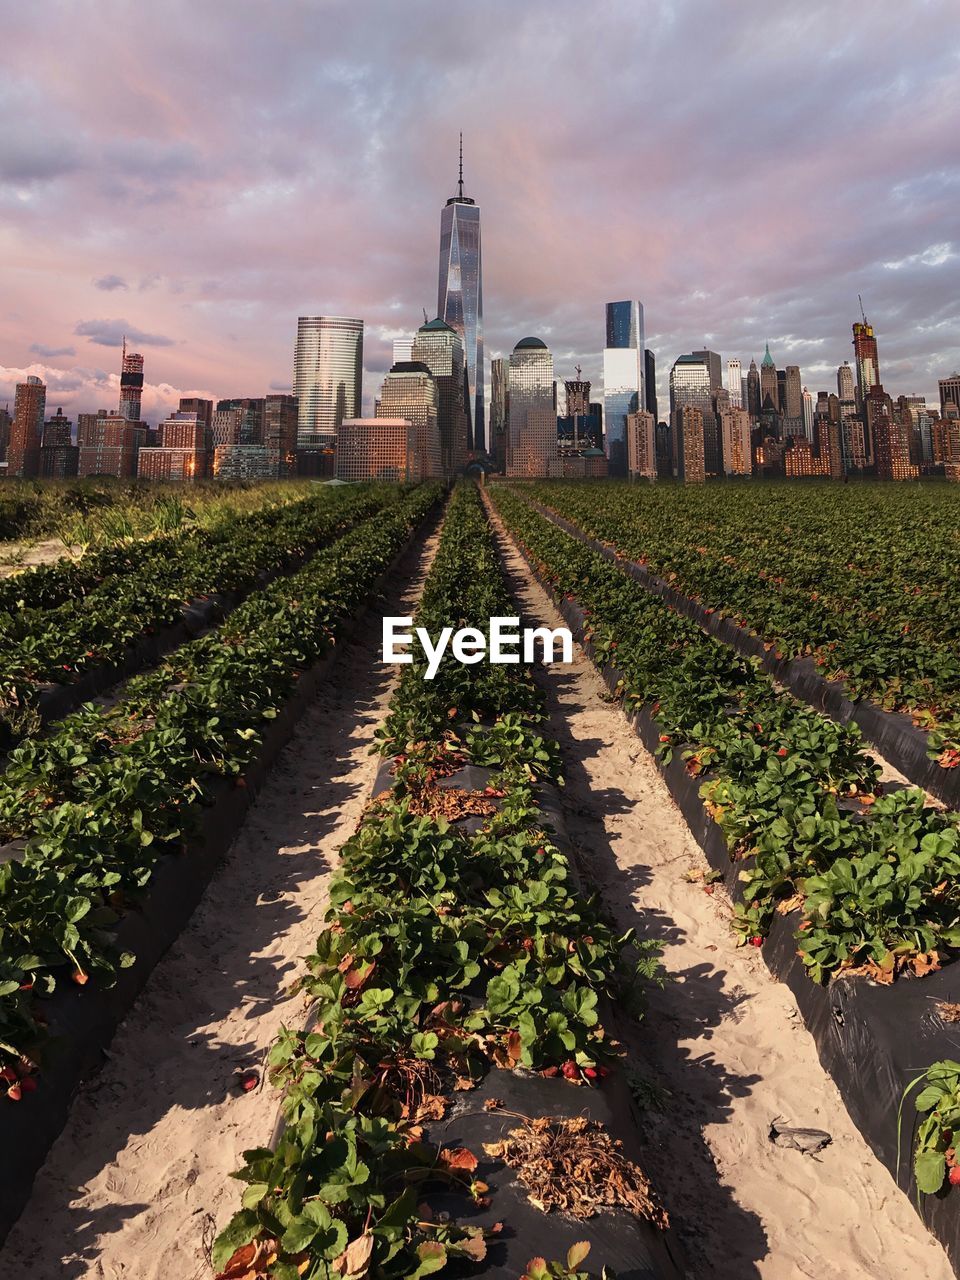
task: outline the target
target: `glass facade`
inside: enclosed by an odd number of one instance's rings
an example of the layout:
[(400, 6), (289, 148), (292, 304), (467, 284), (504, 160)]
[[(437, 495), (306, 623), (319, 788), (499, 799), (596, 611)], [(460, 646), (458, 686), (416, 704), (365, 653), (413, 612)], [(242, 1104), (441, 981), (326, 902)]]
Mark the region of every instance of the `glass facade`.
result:
[(449, 199), (441, 215), (441, 229), (438, 294), (438, 315), (458, 333), (463, 345), (468, 387), (469, 444), (473, 449), (482, 450), (485, 446), (485, 387), (484, 370), (480, 209), (473, 201), (461, 195)]
[(438, 396), (438, 421), (443, 472), (448, 476), (459, 474), (464, 468), (467, 458), (468, 423), (464, 394), (466, 381), (462, 343), (455, 329), (438, 317), (424, 325), (417, 331), (412, 350), (413, 361), (423, 363), (429, 370), (435, 380)]
[(627, 414), (646, 408), (644, 325), (643, 307), (637, 300), (606, 303), (606, 345), (603, 355), (604, 407), (604, 423), (607, 457), (611, 476), (627, 475)]
[(358, 319), (316, 316), (299, 318), (294, 373), (294, 392), (298, 401), (297, 448), (302, 449), (330, 448), (334, 445), (339, 427), (345, 418), (357, 418), (361, 409), (361, 393), (363, 346), (363, 321)]
[(405, 419), (415, 427), (421, 475), (425, 479), (438, 479), (443, 477), (442, 458), (438, 422), (439, 403), (436, 382), (425, 364), (409, 361), (396, 362), (387, 375), (382, 387), (376, 413), (377, 418)]
[(509, 368), (509, 407), (506, 468), (508, 475), (543, 477), (548, 474), (548, 464), (557, 457), (557, 428), (553, 357), (542, 341), (535, 338), (524, 338), (515, 348), (510, 357)]

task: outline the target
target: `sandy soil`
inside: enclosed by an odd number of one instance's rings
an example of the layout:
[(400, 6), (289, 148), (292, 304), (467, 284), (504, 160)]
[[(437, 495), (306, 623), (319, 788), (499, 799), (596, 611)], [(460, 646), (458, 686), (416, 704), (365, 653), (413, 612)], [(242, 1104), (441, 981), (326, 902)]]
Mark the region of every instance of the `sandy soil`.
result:
[(69, 550), (59, 537), (35, 542), (21, 543), (0, 543), (0, 578), (8, 577), (25, 568), (52, 563), (68, 555)]
[(152, 975), (137, 1004), (116, 1035), (102, 1070), (75, 1102), (67, 1125), (37, 1178), (31, 1202), (0, 1252), (0, 1275), (45, 1280), (96, 1277), (100, 1280), (188, 1280), (209, 1274), (206, 1251), (214, 1235), (239, 1205), (240, 1185), (227, 1176), (240, 1164), (240, 1152), (268, 1141), (277, 1114), (277, 1095), (269, 1087), (245, 1096), (231, 1087), (237, 1069), (259, 1064), (283, 1021), (295, 1025), (302, 1016), (302, 999), (285, 996), (320, 928), (330, 870), (340, 846), (353, 829), (373, 783), (377, 760), (367, 753), (375, 727), (381, 722), (396, 669), (380, 665), (381, 613), (409, 613), (435, 549), (436, 535), (406, 556), (380, 609), (374, 609), (339, 655), (331, 676), (277, 764), (227, 858), (188, 927)]
[[(725, 1280), (949, 1280), (954, 1274), (943, 1252), (854, 1127), (829, 1076), (823, 1071), (790, 992), (772, 979), (758, 954), (735, 947), (728, 923), (730, 901), (685, 877), (708, 867), (650, 757), (620, 714), (595, 668), (577, 649), (575, 665), (546, 668), (542, 674), (554, 733), (561, 743), (565, 766), (564, 813), (586, 875), (598, 886), (619, 923), (667, 943), (663, 962), (674, 980), (652, 996), (647, 1017), (639, 1028), (623, 1030), (636, 1073), (670, 1095), (644, 1113), (649, 1171), (663, 1195), (691, 1261), (691, 1274)], [(516, 591), (529, 620), (555, 627), (564, 621), (511, 548), (504, 544)], [(778, 1116), (787, 1124), (825, 1129), (833, 1135), (833, 1144), (815, 1159), (768, 1142), (769, 1125)]]

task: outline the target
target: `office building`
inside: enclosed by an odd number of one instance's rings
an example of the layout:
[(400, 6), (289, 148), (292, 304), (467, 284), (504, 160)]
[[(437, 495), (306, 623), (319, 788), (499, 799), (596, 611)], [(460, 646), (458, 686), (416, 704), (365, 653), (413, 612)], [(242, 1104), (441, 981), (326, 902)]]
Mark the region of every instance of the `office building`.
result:
[(131, 422), (139, 422), (141, 418), (141, 404), (144, 379), (144, 358), (140, 353), (127, 352), (125, 339), (124, 337), (122, 352), (121, 383), (118, 415)]
[[(298, 404), (296, 396), (288, 393), (272, 393), (265, 397), (263, 404), (262, 444), (267, 450), (271, 475), (277, 478), (288, 478), (296, 474), (296, 455), (298, 428)], [(241, 436), (241, 443), (245, 443)]]
[[(670, 395), (671, 413), (685, 405), (698, 409), (704, 435), (703, 452), (706, 474), (715, 476), (721, 474), (719, 427), (715, 410), (715, 396), (723, 388), (718, 385), (720, 373), (719, 357), (716, 353), (701, 352), (679, 356), (672, 367), (670, 375)], [(675, 428), (674, 433), (675, 454), (678, 436)], [(715, 355), (715, 362), (709, 359)]]
[(44, 424), (41, 443), (39, 473), (42, 478), (61, 479), (76, 477), (78, 470), (78, 450), (72, 440), (72, 421), (63, 414), (62, 408), (58, 408), (56, 414)]
[(857, 384), (856, 390), (858, 404), (862, 410), (870, 390), (880, 384), (880, 375), (877, 343), (873, 328), (864, 317), (862, 323), (856, 321), (853, 325), (853, 339)]
[(147, 440), (147, 431), (140, 421), (132, 421), (124, 418), (114, 411), (101, 410), (95, 414), (79, 414), (77, 422), (78, 472), (79, 477), (108, 476), (123, 479), (135, 478), (138, 473), (138, 457)]
[(139, 478), (157, 481), (194, 481), (203, 478), (207, 473), (208, 462), (213, 465), (206, 446), (212, 428), (207, 426), (205, 410), (184, 410), (180, 409), (159, 425), (159, 446), (151, 448), (141, 448), (137, 461), (137, 474)]
[(854, 377), (854, 370), (846, 360), (837, 368), (837, 392), (839, 400), (843, 403), (856, 404), (856, 385)]
[(654, 353), (648, 348), (644, 349), (644, 377), (643, 381), (644, 397), (644, 408), (653, 415), (655, 423), (658, 419), (658, 399), (656, 385), (656, 365)]
[(408, 362), (412, 360), (412, 356), (413, 344), (415, 340), (415, 334), (410, 334), (393, 340), (392, 346), (393, 356), (393, 363)]
[(765, 353), (761, 363), (759, 377), (760, 412), (769, 411), (779, 414), (781, 411), (779, 381), (776, 367), (769, 350), (768, 342), (765, 347)]
[(701, 409), (691, 404), (682, 404), (671, 411), (671, 423), (673, 435), (673, 450), (676, 461), (678, 478), (685, 483), (703, 483), (706, 477), (704, 451), (704, 432), (703, 413)]
[(802, 394), (802, 417), (804, 433), (811, 442), (814, 440), (814, 403), (812, 393), (804, 386)]
[(784, 370), (783, 389), (783, 394), (781, 402), (781, 410), (784, 417), (794, 423), (799, 423), (802, 429), (803, 421), (802, 380), (799, 367), (794, 365), (787, 365)]
[(343, 317), (310, 316), (299, 318), (294, 364), (294, 392), (298, 402), (298, 449), (307, 452), (333, 449), (340, 424), (345, 417), (356, 418), (362, 408), (363, 320)]
[(422, 479), (439, 479), (444, 475), (439, 429), (439, 399), (437, 385), (427, 365), (421, 362), (401, 361), (394, 364), (384, 380), (376, 409), (376, 418), (404, 419), (415, 427), (417, 452)]
[(214, 446), (212, 473), (214, 478), (226, 482), (260, 482), (276, 478), (277, 474), (270, 450), (262, 445), (252, 445), (236, 443), (230, 443)]
[(215, 410), (213, 414), (210, 443), (213, 449), (222, 446), (231, 446), (240, 444), (240, 435), (243, 419), (243, 410), (239, 408), (222, 409)]
[(657, 480), (656, 433), (656, 421), (652, 413), (646, 410), (639, 410), (627, 415), (627, 472), (631, 479), (643, 478), (652, 481)]
[(509, 360), (509, 404), (507, 438), (506, 475), (534, 478), (547, 476), (558, 455), (554, 372), (552, 355), (542, 341), (535, 337), (527, 337), (518, 342)]
[(939, 380), (940, 410), (942, 417), (946, 418), (948, 414), (948, 409), (951, 405), (960, 416), (960, 372), (956, 372), (947, 377)]
[(33, 478), (38, 476), (40, 465), (40, 450), (46, 403), (46, 387), (40, 378), (30, 374), (24, 382), (16, 384), (14, 410), (7, 456), (7, 475), (11, 477)]
[(463, 154), (461, 133), (458, 193), (448, 199), (441, 215), (440, 253), (437, 314), (459, 334), (464, 356), (467, 386), (465, 409), (467, 419), (468, 447), (481, 452), (486, 447), (482, 287), (482, 267), (480, 209), (476, 202), (463, 194)]
[(238, 443), (245, 445), (264, 444), (264, 423), (265, 401), (263, 397), (244, 397), (218, 400), (215, 412), (223, 412), (229, 410), (240, 410), (241, 416)]
[(643, 307), (638, 301), (627, 300), (606, 304), (606, 345), (603, 352), (603, 415), (606, 451), (611, 475), (625, 475), (627, 471), (626, 442), (626, 416), (646, 406), (644, 378), (645, 372), (644, 320)]
[(413, 347), (413, 362), (425, 364), (435, 380), (438, 396), (438, 422), (443, 472), (446, 477), (461, 474), (466, 464), (468, 451), (468, 417), (465, 396), (467, 381), (462, 342), (456, 330), (442, 319), (438, 317), (421, 326), (416, 335)]
[(745, 408), (731, 406), (722, 410), (719, 416), (723, 470), (727, 476), (748, 476), (752, 474), (752, 426), (749, 414)]
[(727, 377), (726, 388), (729, 394), (731, 408), (743, 408), (743, 401), (742, 382), (743, 378), (740, 358), (730, 358), (727, 362)]
[(419, 481), (420, 468), (416, 445), (417, 429), (405, 418), (344, 418), (338, 433), (335, 454), (335, 474), (338, 479), (353, 482), (375, 480), (405, 483)]
[(491, 392), (489, 433), (490, 437), (489, 444), (490, 452), (499, 471), (504, 471), (507, 449), (507, 428), (509, 397), (509, 362), (507, 358), (500, 357), (491, 361)]
[(751, 360), (746, 380), (746, 405), (752, 421), (756, 422), (759, 418), (761, 409), (760, 376), (755, 360)]

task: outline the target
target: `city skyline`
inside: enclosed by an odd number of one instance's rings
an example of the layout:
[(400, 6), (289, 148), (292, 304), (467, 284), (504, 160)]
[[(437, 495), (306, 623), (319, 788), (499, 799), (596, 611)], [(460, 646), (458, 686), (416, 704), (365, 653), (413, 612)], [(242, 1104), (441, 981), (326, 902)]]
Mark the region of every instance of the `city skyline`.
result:
[[(71, 415), (116, 402), (121, 335), (148, 358), (143, 412), (155, 422), (185, 395), (246, 395), (288, 389), (296, 315), (354, 315), (365, 319), (364, 413), (392, 360), (392, 340), (415, 328), (436, 284), (436, 209), (455, 181), (456, 133), (464, 128), (472, 194), (484, 208), (484, 316), (488, 356), (507, 355), (523, 333), (541, 334), (554, 352), (558, 377), (570, 376), (576, 363), (600, 386), (602, 308), (611, 298), (642, 298), (662, 397), (675, 355), (701, 347), (758, 362), (767, 339), (779, 365), (798, 364), (812, 391), (831, 386), (831, 372), (851, 354), (849, 327), (858, 291), (883, 345), (885, 384), (934, 401), (937, 381), (960, 365), (954, 202), (959, 165), (938, 122), (949, 118), (958, 93), (945, 41), (950, 5), (928, 3), (925, 22), (904, 27), (894, 4), (878, 4), (853, 36), (823, 3), (781, 13), (751, 1), (731, 15), (694, 2), (649, 8), (601, 5), (585, 33), (566, 28), (544, 43), (545, 5), (511, 13), (507, 46), (480, 37), (499, 6), (445, 20), (448, 10), (425, 3), (412, 20), (381, 4), (382, 22), (344, 10), (333, 25), (307, 14), (301, 38), (256, 6), (235, 26), (225, 4), (205, 5), (203, 17), (170, 0), (151, 12), (121, 13), (105, 2), (49, 25), (28, 9), (8, 14), (7, 134), (0, 136), (6, 221), (0, 336), (0, 404), (24, 375), (38, 373)], [(108, 101), (87, 91), (98, 58), (138, 47), (137, 76), (119, 76)], [(257, 94), (211, 93), (228, 70), (239, 85), (253, 48), (270, 54), (274, 74)], [(629, 116), (657, 121), (640, 145), (640, 163), (606, 174)], [(418, 87), (390, 66), (399, 51), (418, 59)], [(591, 99), (556, 92), (572, 65)], [(644, 78), (607, 73), (642, 57)], [(747, 56), (761, 27), (768, 57)], [(682, 90), (669, 72), (682, 62), (689, 73)], [(432, 17), (429, 42), (417, 41), (417, 27)], [(741, 162), (731, 174), (729, 141)], [(195, 34), (189, 49), (176, 32)]]

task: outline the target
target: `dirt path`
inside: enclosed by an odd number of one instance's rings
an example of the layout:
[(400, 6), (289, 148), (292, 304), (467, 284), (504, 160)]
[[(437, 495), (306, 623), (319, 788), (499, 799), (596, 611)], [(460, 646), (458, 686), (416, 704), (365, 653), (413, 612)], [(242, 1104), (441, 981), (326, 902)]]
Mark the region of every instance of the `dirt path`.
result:
[(42, 1280), (170, 1280), (207, 1276), (206, 1247), (239, 1203), (240, 1184), (227, 1177), (240, 1164), (240, 1152), (269, 1140), (277, 1110), (277, 1094), (268, 1088), (242, 1096), (231, 1087), (236, 1069), (259, 1063), (283, 1021), (295, 1024), (302, 1018), (302, 1002), (284, 996), (318, 934), (332, 865), (369, 795), (377, 763), (368, 753), (374, 730), (382, 719), (396, 669), (380, 664), (381, 614), (409, 614), (436, 547), (436, 534), (406, 555), (380, 608), (374, 608), (339, 655), (330, 677), (278, 763), (188, 928), (160, 964), (112, 1044), (108, 1062), (74, 1104), (67, 1126), (37, 1178), (31, 1201), (0, 1254), (0, 1274)]
[(53, 563), (75, 552), (79, 548), (68, 548), (60, 538), (50, 538), (33, 542), (11, 543), (0, 543), (0, 579), (8, 577), (24, 569)]
[[(664, 963), (675, 981), (654, 995), (642, 1026), (622, 1029), (638, 1076), (670, 1095), (645, 1111), (644, 1131), (649, 1144), (649, 1171), (662, 1192), (690, 1257), (691, 1275), (739, 1280), (952, 1280), (948, 1259), (852, 1124), (830, 1077), (823, 1071), (790, 992), (771, 978), (759, 955), (733, 945), (729, 900), (684, 877), (708, 868), (654, 764), (620, 713), (595, 669), (577, 647), (575, 664), (543, 669), (553, 730), (562, 745), (565, 766), (564, 815), (586, 871), (620, 924), (666, 942)], [(502, 543), (520, 603), (529, 620), (555, 627), (564, 621), (506, 540)], [(816, 1159), (772, 1145), (766, 1135), (775, 1116), (795, 1125), (827, 1129), (834, 1142)]]

